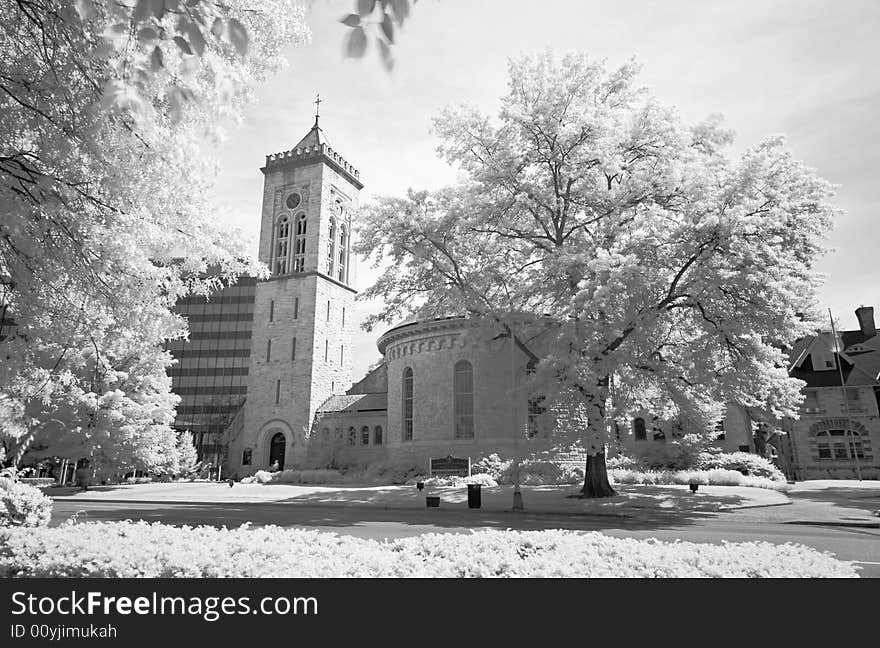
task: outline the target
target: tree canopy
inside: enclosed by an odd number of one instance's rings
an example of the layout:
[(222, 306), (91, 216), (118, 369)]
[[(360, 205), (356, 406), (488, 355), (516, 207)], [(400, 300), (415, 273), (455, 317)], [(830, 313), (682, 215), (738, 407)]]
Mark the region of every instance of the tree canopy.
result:
[(195, 292), (204, 294), (242, 274), (261, 275), (266, 270), (247, 254), (243, 237), (220, 224), (211, 191), (217, 171), (212, 150), (220, 133), (219, 123), (237, 118), (255, 83), (282, 67), (281, 48), (308, 39), (303, 10), (284, 0), (235, 0), (221, 4), (198, 0), (76, 0), (17, 0), (0, 5), (0, 230), (0, 275), (5, 288), (4, 360), (0, 382), (5, 442), (17, 450), (9, 456), (16, 461), (37, 433), (56, 427), (76, 437), (82, 454), (112, 459), (108, 439), (124, 450), (130, 468), (155, 464), (156, 451), (173, 453), (176, 441), (169, 427), (177, 400), (164, 369), (172, 362), (161, 343), (186, 334), (185, 322), (169, 309), (180, 297)]
[[(586, 494), (610, 494), (604, 474), (604, 445), (612, 422), (644, 408), (698, 430), (713, 426), (726, 402), (735, 401), (779, 417), (794, 414), (800, 401), (800, 382), (787, 376), (784, 348), (815, 328), (818, 276), (813, 267), (833, 218), (832, 187), (792, 155), (781, 136), (769, 138), (735, 156), (729, 152), (733, 137), (716, 116), (695, 124), (686, 123), (675, 108), (662, 104), (636, 82), (639, 65), (632, 60), (614, 70), (580, 52), (557, 58), (550, 52), (509, 61), (509, 89), (495, 121), (468, 107), (445, 109), (434, 122), (442, 156), (460, 169), (460, 182), (443, 190), (383, 198), (364, 212), (358, 252), (389, 258), (389, 267), (362, 296), (384, 300), (384, 308), (366, 323), (465, 313), (513, 338), (524, 352), (541, 357), (535, 377), (570, 412), (583, 410), (581, 436), (589, 454)], [(553, 324), (534, 342), (532, 331), (548, 320)]]

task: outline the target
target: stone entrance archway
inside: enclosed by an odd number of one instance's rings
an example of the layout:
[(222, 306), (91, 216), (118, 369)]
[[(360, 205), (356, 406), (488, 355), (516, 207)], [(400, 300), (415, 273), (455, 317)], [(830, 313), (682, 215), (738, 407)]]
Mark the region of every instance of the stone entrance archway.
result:
[(282, 432), (278, 431), (271, 438), (269, 444), (269, 453), (268, 464), (270, 468), (277, 462), (279, 470), (283, 470), (286, 450), (286, 437)]

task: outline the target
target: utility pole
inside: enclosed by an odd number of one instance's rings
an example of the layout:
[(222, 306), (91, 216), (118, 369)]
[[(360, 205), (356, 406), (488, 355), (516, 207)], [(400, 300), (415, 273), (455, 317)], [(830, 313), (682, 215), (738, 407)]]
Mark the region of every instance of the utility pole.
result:
[(514, 488), (512, 510), (518, 512), (524, 511), (524, 508), (520, 486), (519, 426), (517, 424), (517, 399), (515, 361), (515, 353), (514, 334), (512, 329), (509, 329), (510, 339), (510, 365), (511, 387), (511, 425), (514, 435), (514, 459), (513, 472)]
[(858, 481), (862, 481), (858, 451), (855, 444), (852, 440), (851, 422), (852, 422), (840, 357), (843, 349), (838, 347), (838, 340), (831, 309), (828, 309), (832, 332), (835, 355), (835, 360), (838, 369), (840, 380), (841, 392), (843, 399), (847, 422), (845, 432), (845, 436), (849, 441), (849, 449), (855, 461), (856, 472)]

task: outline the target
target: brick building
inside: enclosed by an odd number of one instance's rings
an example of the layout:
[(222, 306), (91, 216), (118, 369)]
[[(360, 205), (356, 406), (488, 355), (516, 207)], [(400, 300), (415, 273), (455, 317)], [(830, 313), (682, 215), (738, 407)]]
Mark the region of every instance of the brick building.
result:
[[(191, 340), (170, 347), (180, 363), (171, 370), (175, 391), (183, 397), (174, 426), (194, 432), (201, 459), (224, 465), (223, 473), (241, 476), (274, 466), (285, 468), (299, 461), (344, 463), (394, 459), (423, 463), (427, 458), (450, 455), (475, 457), (492, 452), (513, 453), (515, 445), (528, 442), (548, 420), (540, 396), (524, 391), (530, 360), (506, 339), (485, 335), (466, 318), (452, 317), (405, 323), (386, 331), (376, 342), (383, 360), (362, 379), (352, 385), (351, 350), (355, 290), (350, 259), (351, 219), (362, 186), (357, 170), (329, 146), (316, 118), (313, 128), (291, 149), (265, 158), (259, 257), (272, 271), (267, 281), (245, 280), (204, 300), (196, 298), (180, 302), (178, 311), (190, 318)], [(636, 454), (670, 440), (648, 412), (620, 424), (613, 448)], [(754, 422), (747, 409), (731, 403), (718, 431), (718, 444), (727, 450), (754, 451)], [(808, 463), (803, 447), (813, 451), (822, 468), (843, 462), (834, 440), (823, 446), (819, 427), (806, 431), (814, 445), (802, 444), (797, 433), (784, 448), (803, 472)], [(869, 335), (844, 332), (847, 360), (874, 352)], [(876, 429), (876, 402), (868, 382), (851, 385), (873, 409), (849, 413), (870, 416)], [(862, 451), (866, 465), (877, 442), (864, 437)], [(825, 421), (828, 435), (838, 430)], [(811, 374), (824, 375), (813, 363)], [(853, 371), (851, 381), (865, 372)]]
[(880, 339), (877, 335), (873, 307), (862, 306), (856, 310), (859, 330), (838, 331), (836, 339), (831, 332), (825, 332), (799, 341), (792, 352), (790, 374), (806, 383), (804, 389), (805, 399), (798, 419), (785, 421), (784, 428), (786, 434), (779, 437), (781, 461), (788, 475), (795, 479), (855, 478), (880, 479), (880, 409)]

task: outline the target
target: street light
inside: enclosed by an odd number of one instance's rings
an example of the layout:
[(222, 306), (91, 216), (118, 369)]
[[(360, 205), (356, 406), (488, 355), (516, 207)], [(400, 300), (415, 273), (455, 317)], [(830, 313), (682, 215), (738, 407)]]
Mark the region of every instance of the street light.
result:
[(852, 433), (851, 426), (852, 422), (840, 357), (843, 350), (842, 344), (838, 345), (838, 340), (831, 310), (829, 307), (828, 311), (831, 324), (833, 343), (833, 351), (835, 351), (835, 359), (839, 373), (841, 390), (847, 420), (846, 431), (846, 438), (850, 440), (848, 449), (850, 450), (855, 461), (857, 480), (862, 481), (858, 451), (852, 439)]
[(510, 341), (510, 365), (511, 387), (511, 425), (514, 435), (514, 461), (513, 472), (514, 488), (512, 510), (518, 512), (524, 511), (524, 508), (520, 486), (519, 432), (517, 422), (517, 403), (515, 360), (515, 350), (513, 329), (509, 329)]

